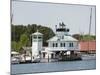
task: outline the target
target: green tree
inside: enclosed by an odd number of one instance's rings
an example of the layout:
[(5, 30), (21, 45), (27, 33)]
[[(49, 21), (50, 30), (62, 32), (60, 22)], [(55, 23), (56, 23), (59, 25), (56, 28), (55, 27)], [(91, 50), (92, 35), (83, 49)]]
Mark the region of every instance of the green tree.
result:
[[(41, 32), (43, 35), (43, 45), (47, 46), (47, 44), (46, 40), (47, 40), (55, 35), (51, 28), (39, 25), (35, 24), (29, 24), (25, 26), (23, 25), (11, 25), (11, 41), (14, 41), (18, 43), (20, 42), (22, 45), (23, 46), (32, 46), (32, 40), (31, 42), (32, 39), (31, 34), (37, 31), (38, 28), (39, 32)], [(28, 38), (28, 42), (27, 44), (27, 40), (26, 41), (21, 41), (26, 39), (21, 39), (24, 37), (27, 39)], [(24, 33), (24, 36), (23, 35)], [(18, 47), (18, 46), (17, 45), (17, 47)]]
[(18, 42), (14, 41), (11, 42), (11, 46), (12, 50), (19, 52), (20, 52), (21, 48), (27, 45), (28, 41), (28, 36), (26, 34), (22, 34), (19, 41)]
[(20, 42), (19, 42), (22, 46), (26, 46), (28, 42), (28, 40), (29, 40), (27, 35), (26, 34), (22, 34), (20, 38)]
[(88, 41), (91, 40), (89, 41), (96, 40), (96, 36), (94, 35), (89, 35), (87, 34), (83, 35), (77, 34), (73, 34), (75, 35), (71, 35), (78, 40)]
[(83, 38), (83, 40), (87, 40), (85, 41), (91, 40), (89, 41), (94, 40), (95, 40), (94, 36), (90, 35), (84, 35)]
[(11, 49), (15, 51), (16, 51), (17, 47), (17, 42), (16, 41), (12, 41), (11, 44)]
[(11, 49), (14, 51), (20, 52), (19, 51), (22, 46), (20, 42), (12, 41), (11, 44)]

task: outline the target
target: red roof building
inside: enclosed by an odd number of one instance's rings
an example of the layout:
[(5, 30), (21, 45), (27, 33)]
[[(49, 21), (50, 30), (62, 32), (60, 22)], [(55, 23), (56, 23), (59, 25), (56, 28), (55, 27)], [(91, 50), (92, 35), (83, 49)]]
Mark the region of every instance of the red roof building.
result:
[(86, 52), (91, 52), (89, 51), (94, 52), (96, 52), (96, 41), (81, 41), (79, 42), (80, 44), (80, 51), (83, 52), (81, 51)]

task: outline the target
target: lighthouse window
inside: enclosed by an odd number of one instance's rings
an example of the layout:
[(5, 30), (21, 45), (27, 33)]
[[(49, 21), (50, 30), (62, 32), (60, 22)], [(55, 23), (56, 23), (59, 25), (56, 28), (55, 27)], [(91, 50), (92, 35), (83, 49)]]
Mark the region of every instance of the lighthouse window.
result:
[(64, 36), (62, 36), (62, 39), (64, 39)]
[(58, 44), (57, 43), (53, 43), (53, 47), (58, 47)]
[(65, 43), (63, 43), (63, 44), (65, 48)]
[(65, 47), (65, 43), (60, 43), (61, 48), (62, 47)]
[(69, 47), (73, 47), (73, 43), (69, 43)]
[(53, 42), (53, 46), (54, 48), (54, 44)]
[(57, 42), (56, 44), (56, 48), (58, 46)]
[(39, 36), (38, 39), (41, 39), (43, 37)]
[(61, 48), (62, 47), (62, 43), (60, 43)]
[(36, 35), (32, 38), (36, 39), (38, 37)]

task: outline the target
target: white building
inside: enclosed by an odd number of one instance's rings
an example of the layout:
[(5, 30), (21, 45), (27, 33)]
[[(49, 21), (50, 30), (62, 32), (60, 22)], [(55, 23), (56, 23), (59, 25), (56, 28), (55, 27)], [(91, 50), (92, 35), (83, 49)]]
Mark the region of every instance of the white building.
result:
[(59, 57), (63, 52), (63, 56), (65, 54), (69, 55), (73, 54), (78, 51), (79, 51), (79, 44), (78, 40), (77, 40), (68, 34), (69, 32), (69, 28), (68, 30), (63, 22), (61, 24), (60, 22), (58, 29), (56, 26), (56, 35), (48, 40), (47, 39), (48, 45), (48, 47), (42, 47), (43, 34), (42, 34), (38, 32), (37, 32), (33, 34), (31, 35), (33, 35), (32, 46), (32, 56), (39, 55), (39, 50), (41, 54), (41, 58), (51, 58), (49, 59), (59, 58)]
[(38, 32), (39, 31), (36, 32), (32, 34), (32, 59), (39, 57), (40, 57), (40, 54), (43, 47), (42, 43), (43, 44), (42, 40), (43, 42), (43, 34)]

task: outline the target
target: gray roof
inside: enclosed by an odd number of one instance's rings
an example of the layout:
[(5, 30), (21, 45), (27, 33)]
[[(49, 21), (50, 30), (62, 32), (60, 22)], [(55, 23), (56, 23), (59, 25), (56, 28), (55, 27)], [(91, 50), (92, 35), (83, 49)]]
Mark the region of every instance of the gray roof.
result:
[(37, 32), (36, 32), (31, 35), (44, 35), (42, 33), (38, 32), (38, 29)]
[(78, 40), (69, 35), (66, 36), (65, 34), (63, 39), (59, 39), (58, 36), (55, 36), (51, 38), (48, 40), (47, 41), (47, 42), (54, 41), (78, 41)]
[(44, 35), (42, 33), (36, 32), (31, 35)]

